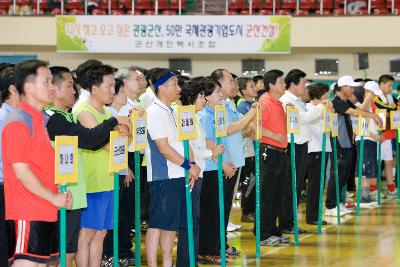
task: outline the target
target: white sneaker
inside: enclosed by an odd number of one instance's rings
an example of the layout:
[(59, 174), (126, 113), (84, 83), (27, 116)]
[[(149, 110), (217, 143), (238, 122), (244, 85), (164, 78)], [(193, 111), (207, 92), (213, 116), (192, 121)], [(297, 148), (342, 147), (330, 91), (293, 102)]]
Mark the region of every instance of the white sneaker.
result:
[(340, 203), (340, 210), (341, 214), (342, 212), (346, 214), (349, 214), (353, 212), (353, 210), (347, 209), (343, 203)]
[(346, 194), (346, 198), (352, 198), (356, 195), (352, 192), (347, 191)]
[(388, 189), (387, 194), (387, 196), (388, 198), (392, 198), (397, 197), (397, 188), (393, 191), (389, 191)]
[[(373, 201), (377, 201), (378, 197), (378, 191), (376, 190), (372, 192), (370, 192), (370, 196)], [(382, 191), (381, 193), (381, 199), (385, 199), (386, 197), (386, 196)]]
[(241, 225), (237, 225), (230, 222), (229, 221), (227, 228), (227, 232), (233, 232), (241, 229), (242, 227)]
[[(325, 216), (337, 217), (338, 216), (337, 209), (336, 207), (331, 209), (326, 209), (325, 214)], [(341, 207), (340, 212), (340, 217), (345, 215), (346, 214), (342, 209)]]

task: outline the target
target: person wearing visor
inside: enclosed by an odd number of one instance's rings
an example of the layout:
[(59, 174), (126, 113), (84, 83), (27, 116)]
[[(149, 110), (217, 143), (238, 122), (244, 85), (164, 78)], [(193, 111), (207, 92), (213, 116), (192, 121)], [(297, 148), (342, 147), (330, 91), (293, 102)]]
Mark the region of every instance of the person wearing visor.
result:
[(372, 118), (376, 124), (381, 126), (382, 122), (377, 114), (370, 112), (370, 108), (371, 102), (375, 94), (370, 91), (367, 92), (363, 102), (358, 108), (349, 100), (354, 94), (354, 88), (361, 85), (359, 83), (354, 81), (351, 76), (344, 76), (339, 79), (334, 88), (335, 96), (332, 102), (333, 108), (338, 115), (338, 135), (337, 139), (338, 163), (339, 182), (340, 210), (340, 214), (337, 213), (336, 204), (336, 198), (335, 179), (330, 178), (327, 186), (326, 209), (325, 216), (342, 216), (346, 214), (346, 209), (344, 205), (345, 200), (342, 196), (342, 191), (343, 187), (352, 176), (351, 170), (351, 166), (353, 154), (352, 150), (353, 140), (353, 131), (350, 116), (362, 116), (368, 118)]
[[(147, 176), (149, 184), (149, 194), (150, 198), (149, 211), (149, 228), (146, 235), (146, 253), (148, 266), (151, 267), (157, 266), (157, 252), (158, 246), (160, 243), (162, 254), (162, 266), (166, 267), (173, 266), (172, 261), (172, 257), (175, 237), (178, 229), (186, 226), (185, 170), (189, 171), (189, 177), (190, 181), (189, 186), (192, 188), (200, 173), (200, 168), (192, 161), (184, 158), (184, 149), (183, 142), (179, 140), (178, 135), (177, 114), (171, 107), (172, 103), (176, 102), (180, 97), (181, 88), (179, 87), (177, 78), (175, 74), (164, 68), (160, 68), (153, 73), (151, 80), (155, 90), (155, 96), (154, 101), (147, 110), (148, 124), (148, 146), (145, 153), (147, 160)], [(194, 154), (190, 150), (191, 160)]]

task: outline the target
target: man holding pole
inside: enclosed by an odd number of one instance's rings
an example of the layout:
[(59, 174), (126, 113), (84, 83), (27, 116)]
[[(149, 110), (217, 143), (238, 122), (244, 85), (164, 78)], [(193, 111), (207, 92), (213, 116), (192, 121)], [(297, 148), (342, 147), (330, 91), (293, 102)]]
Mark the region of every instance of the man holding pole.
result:
[(381, 121), (378, 115), (367, 111), (372, 98), (374, 94), (373, 93), (369, 93), (361, 106), (357, 108), (349, 99), (354, 95), (354, 87), (359, 86), (360, 83), (355, 82), (351, 76), (344, 76), (340, 78), (335, 86), (335, 91), (336, 95), (332, 101), (333, 108), (338, 115), (338, 140), (337, 144), (338, 158), (339, 186), (340, 206), (340, 214), (338, 214), (336, 206), (336, 194), (335, 179), (330, 179), (327, 186), (326, 208), (325, 215), (328, 216), (344, 216), (346, 209), (344, 205), (344, 199), (342, 199), (342, 189), (352, 175), (350, 163), (351, 165), (353, 154), (352, 149), (353, 135), (353, 131), (350, 116), (362, 116), (368, 118), (372, 118), (377, 124), (381, 125)]
[(44, 106), (52, 102), (54, 95), (54, 88), (52, 84), (52, 76), (45, 62), (37, 60), (29, 60), (16, 65), (15, 83), (18, 93), (24, 97), (19, 109), (9, 114), (6, 119), (7, 123), (3, 129), (2, 144), (6, 206), (6, 220), (13, 220), (16, 226), (15, 238), (16, 242), (13, 257), (13, 266), (38, 266), (44, 264), (52, 264), (58, 256), (58, 234), (57, 215), (59, 207), (68, 208), (72, 203), (71, 193), (59, 193), (55, 184), (54, 157), (54, 151), (45, 127), (45, 118), (42, 113)]
[(153, 102), (147, 110), (148, 122), (148, 141), (149, 145), (146, 149), (150, 201), (149, 212), (149, 227), (146, 237), (146, 253), (148, 266), (153, 267), (157, 266), (157, 252), (159, 243), (162, 251), (163, 267), (168, 267), (172, 266), (172, 256), (174, 241), (178, 228), (186, 225), (185, 170), (189, 171), (190, 186), (193, 186), (200, 173), (200, 168), (193, 162), (184, 158), (184, 149), (183, 142), (179, 140), (176, 112), (170, 106), (180, 98), (180, 88), (175, 74), (166, 69), (161, 68), (156, 71), (152, 77), (152, 83), (154, 87), (156, 96)]
[[(297, 200), (297, 206), (300, 202), (301, 191), (304, 187), (305, 179), (306, 162), (308, 149), (308, 143), (310, 139), (309, 129), (307, 126), (308, 123), (322, 116), (324, 108), (322, 103), (318, 104), (316, 108), (308, 110), (304, 102), (300, 98), (306, 94), (306, 73), (298, 69), (293, 69), (285, 77), (286, 90), (284, 95), (280, 99), (285, 110), (288, 104), (295, 106), (300, 112), (300, 133), (295, 135), (295, 163), (289, 162), (291, 164), (296, 164), (296, 180)], [(279, 219), (279, 225), (283, 233), (294, 233), (293, 227), (294, 223), (293, 204), (291, 176), (289, 175), (284, 176), (282, 194), (282, 204)], [(305, 233), (305, 230), (298, 228), (299, 233)], [(290, 153), (290, 145), (289, 147), (289, 155)]]
[[(264, 81), (265, 89), (259, 100), (262, 110), (262, 135), (260, 149), (260, 238), (262, 246), (275, 246), (281, 243), (290, 243), (290, 238), (282, 236), (280, 228), (275, 224), (280, 210), (282, 199), (282, 177), (288, 175), (289, 165), (287, 150), (287, 137), (286, 116), (282, 104), (278, 99), (285, 93), (285, 85), (283, 72), (279, 70), (270, 70), (264, 76)], [(253, 232), (255, 233), (255, 225)]]

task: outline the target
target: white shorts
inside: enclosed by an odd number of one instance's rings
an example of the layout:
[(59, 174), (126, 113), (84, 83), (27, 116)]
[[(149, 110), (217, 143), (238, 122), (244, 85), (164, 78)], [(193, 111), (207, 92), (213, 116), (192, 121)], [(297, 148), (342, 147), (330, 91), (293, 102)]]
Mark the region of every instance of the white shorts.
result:
[(387, 161), (393, 160), (392, 147), (392, 145), (391, 140), (386, 140), (382, 143), (381, 148), (381, 152), (382, 160)]

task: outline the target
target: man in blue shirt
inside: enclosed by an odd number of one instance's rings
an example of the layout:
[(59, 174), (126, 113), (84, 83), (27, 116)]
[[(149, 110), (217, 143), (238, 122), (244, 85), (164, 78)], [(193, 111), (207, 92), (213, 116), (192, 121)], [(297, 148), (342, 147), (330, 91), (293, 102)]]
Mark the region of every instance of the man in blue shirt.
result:
[[(237, 111), (233, 99), (236, 95), (236, 82), (229, 71), (225, 69), (218, 69), (211, 73), (210, 77), (221, 84), (221, 90), (223, 97), (223, 104), (226, 108), (227, 130), (228, 135), (226, 139), (225, 153), (231, 163), (237, 168), (241, 168), (245, 163), (245, 158), (244, 154), (242, 130), (249, 124), (256, 114), (257, 105), (253, 106), (248, 113), (244, 116)], [(224, 191), (225, 213), (225, 230), (228, 224), (232, 204), (234, 191), (238, 176), (237, 172), (233, 177), (224, 180)], [(230, 247), (227, 243), (227, 253), (230, 255), (238, 255), (240, 252), (234, 247)]]
[[(6, 115), (15, 111), (18, 107), (20, 103), (20, 96), (17, 90), (14, 85), (14, 70), (12, 64), (4, 68), (0, 73), (0, 85), (1, 101), (2, 105), (0, 109), (0, 134), (4, 126), (5, 120)], [(3, 168), (2, 155), (0, 152), (0, 266), (8, 266), (8, 254), (9, 250), (8, 243), (8, 237), (12, 232), (11, 225), (5, 221), (5, 210), (4, 187), (4, 177)], [(0, 148), (1, 146), (1, 138), (0, 137)]]

